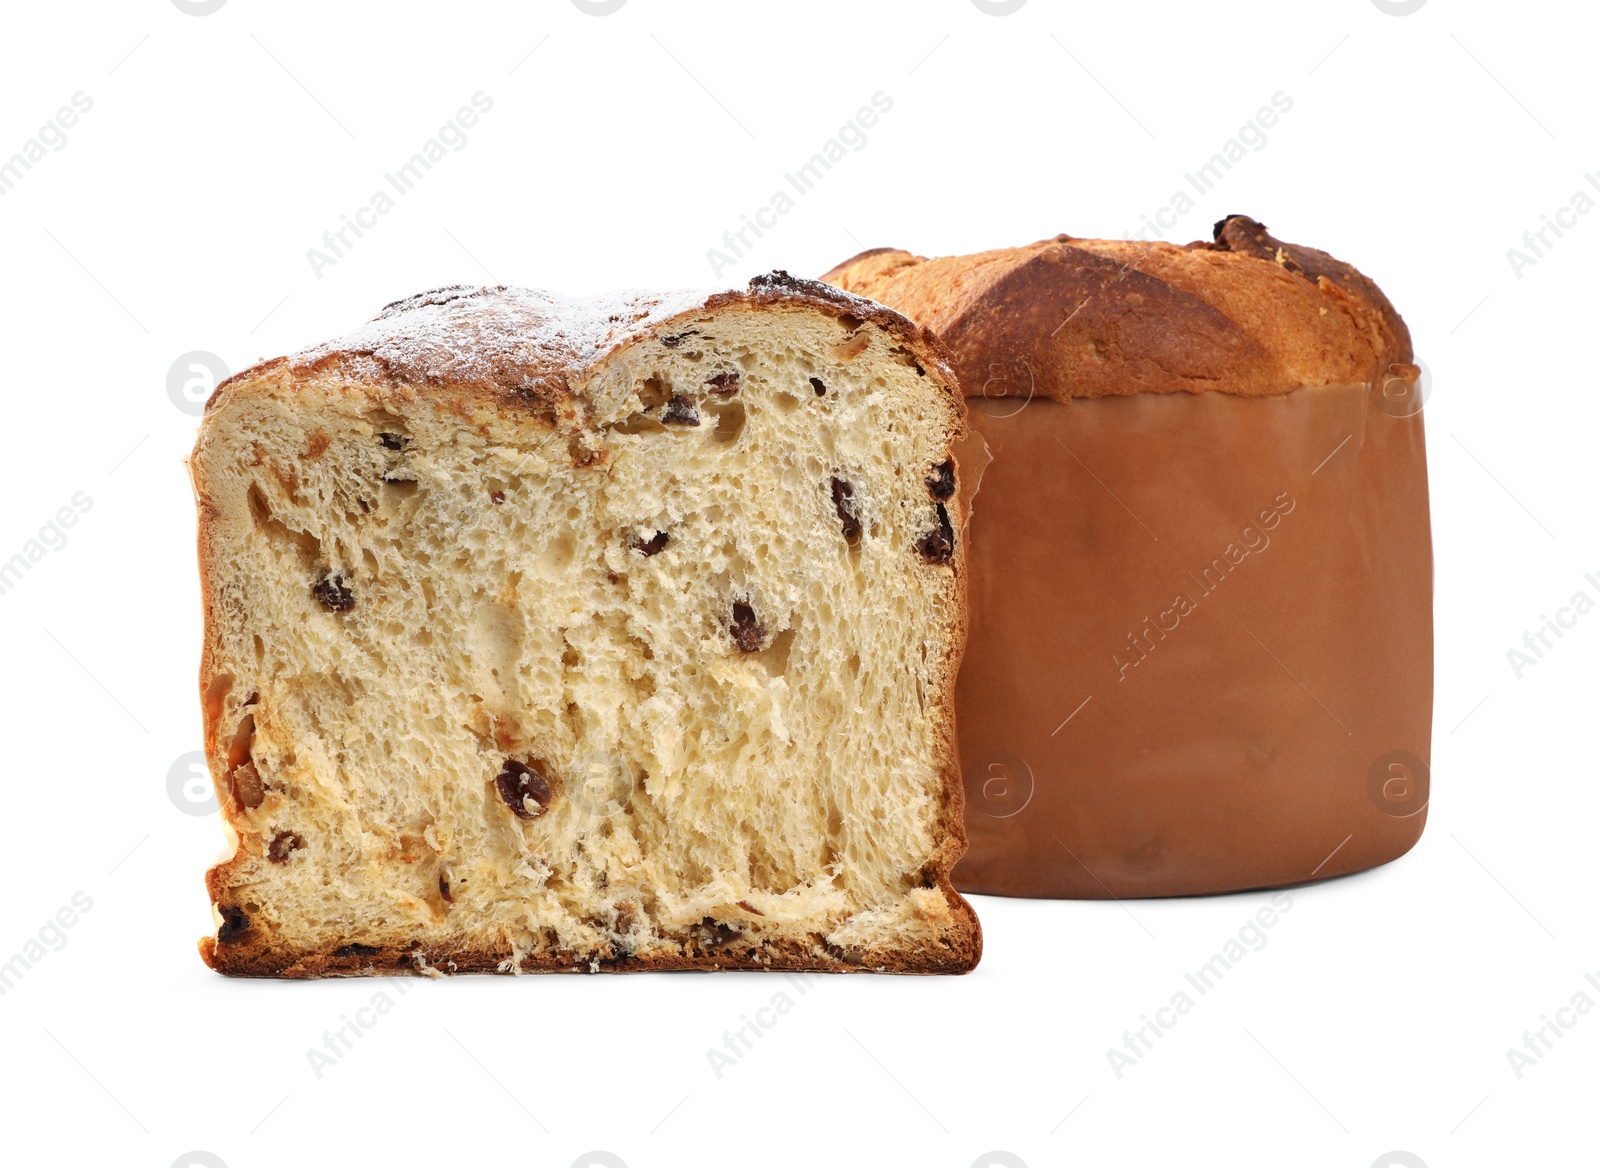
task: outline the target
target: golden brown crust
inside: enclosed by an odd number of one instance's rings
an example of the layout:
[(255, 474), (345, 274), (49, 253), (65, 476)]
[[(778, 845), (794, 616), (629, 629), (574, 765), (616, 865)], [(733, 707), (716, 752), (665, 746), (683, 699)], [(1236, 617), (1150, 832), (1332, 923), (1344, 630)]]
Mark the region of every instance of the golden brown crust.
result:
[[(891, 309), (826, 284), (777, 271), (751, 279), (747, 289), (666, 297), (640, 293), (593, 301), (569, 301), (526, 289), (452, 286), (389, 304), (370, 324), (347, 337), (288, 356), (267, 360), (221, 383), (206, 406), (209, 413), (231, 394), (291, 391), (297, 378), (333, 374), (401, 396), (431, 394), (467, 406), (529, 413), (553, 426), (582, 428), (591, 404), (585, 388), (596, 369), (617, 351), (652, 336), (671, 347), (710, 314), (732, 307), (823, 312), (837, 319), (876, 324), (902, 343), (915, 368), (951, 399), (961, 420), (948, 437), (949, 452), (964, 434), (965, 405), (948, 351), (935, 334)], [(224, 917), (222, 927), (199, 942), (200, 957), (216, 972), (239, 976), (301, 978), (395, 974), (755, 969), (829, 972), (964, 973), (976, 966), (983, 943), (977, 916), (951, 883), (950, 873), (966, 849), (964, 800), (955, 727), (954, 680), (966, 642), (965, 539), (958, 538), (949, 564), (958, 587), (958, 613), (939, 722), (946, 751), (938, 836), (944, 841), (922, 870), (923, 886), (939, 890), (952, 914), (937, 943), (912, 951), (843, 953), (818, 938), (810, 949), (788, 942), (706, 946), (685, 937), (685, 954), (597, 960), (571, 954), (525, 955), (513, 970), (514, 954), (477, 948), (444, 952), (345, 944), (323, 953), (278, 947), (234, 905), (233, 876), (263, 841), (252, 832), (231, 777), (241, 761), (218, 736), (213, 600), (208, 553), (211, 521), (200, 462), (191, 459), (199, 518), (198, 545), (206, 637), (199, 677), (206, 750), (222, 813), (235, 845), (233, 855), (210, 868), (205, 879), (211, 902)], [(959, 494), (947, 501), (955, 530), (963, 532), (966, 516)]]
[(892, 249), (872, 249), (844, 262), (822, 277), (848, 291), (882, 301), (935, 331), (953, 349), (967, 397), (1038, 396), (1056, 400), (1117, 394), (1221, 391), (1246, 396), (1279, 395), (1298, 388), (1369, 382), (1412, 360), (1409, 332), (1381, 290), (1361, 273), (1321, 251), (1278, 241), (1253, 219), (1235, 214), (1216, 224), (1214, 241), (1180, 246), (1164, 243), (1079, 239), (1062, 235), (1027, 246), (930, 260)]

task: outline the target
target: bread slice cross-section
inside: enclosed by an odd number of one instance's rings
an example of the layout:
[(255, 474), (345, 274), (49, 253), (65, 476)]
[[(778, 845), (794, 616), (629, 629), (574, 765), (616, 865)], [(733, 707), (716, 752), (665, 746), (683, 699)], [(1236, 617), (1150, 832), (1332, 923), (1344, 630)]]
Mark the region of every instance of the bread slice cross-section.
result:
[(200, 943), (203, 958), (221, 973), (290, 977), (401, 972), (712, 969), (965, 972), (981, 953), (978, 923), (947, 877), (965, 845), (951, 697), (965, 632), (961, 502), (951, 464), (964, 406), (939, 342), (894, 312), (826, 286), (776, 273), (724, 294), (568, 300), (511, 288), (446, 288), (396, 303), (351, 336), (249, 369), (220, 387), (208, 406), (191, 466), (198, 504), (205, 627), (201, 682), (207, 751), (232, 849), (207, 875), (216, 929)]

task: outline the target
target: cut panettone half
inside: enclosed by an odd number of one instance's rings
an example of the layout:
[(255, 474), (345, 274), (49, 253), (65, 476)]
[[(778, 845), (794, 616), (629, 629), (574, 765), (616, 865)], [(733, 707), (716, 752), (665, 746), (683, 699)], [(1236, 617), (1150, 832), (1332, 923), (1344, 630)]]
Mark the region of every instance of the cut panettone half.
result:
[(193, 459), (206, 621), (202, 671), (206, 745), (233, 851), (207, 877), (218, 928), (200, 947), (221, 973), (295, 977), (359, 973), (720, 968), (964, 972), (979, 960), (981, 932), (948, 876), (965, 843), (951, 706), (965, 629), (961, 506), (951, 448), (964, 423), (960, 393), (938, 342), (894, 312), (826, 286), (774, 273), (735, 293), (568, 301), (528, 290), (448, 288), (399, 302), (350, 337), (257, 367), (223, 384), (209, 404)]

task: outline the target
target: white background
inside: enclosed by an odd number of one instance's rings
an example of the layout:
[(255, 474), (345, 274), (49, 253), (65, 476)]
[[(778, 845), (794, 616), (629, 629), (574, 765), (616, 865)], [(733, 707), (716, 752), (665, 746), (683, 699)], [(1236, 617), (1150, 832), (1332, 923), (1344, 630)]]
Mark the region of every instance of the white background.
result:
[[(1403, 17), (1363, 0), (1068, 5), (1037, 0), (997, 17), (964, 0), (742, 4), (635, 0), (600, 18), (566, 0), (438, 5), (233, 1), (199, 18), (164, 0), (8, 6), (0, 36), (0, 159), (19, 149), (79, 90), (94, 106), (0, 201), (6, 440), (0, 464), (0, 561), (10, 557), (80, 491), (93, 506), (0, 602), (6, 787), (0, 961), (22, 950), (77, 892), (93, 903), (0, 998), (0, 1096), (7, 1163), (248, 1166), (404, 1162), (594, 1163), (1337, 1165), (1488, 1165), (1593, 1162), (1600, 1009), (1585, 1015), (1519, 1079), (1505, 1053), (1600, 977), (1594, 890), (1595, 722), (1600, 615), (1588, 615), (1519, 680), (1506, 652), (1580, 589), (1597, 598), (1594, 317), (1600, 214), (1589, 214), (1519, 275), (1506, 254), (1599, 170), (1591, 10), (1577, 2), (1529, 7), (1436, 0)], [(1168, 236), (1189, 241), (1231, 211), (1358, 264), (1404, 313), (1434, 382), (1427, 409), (1437, 564), (1438, 683), (1431, 822), (1414, 852), (1378, 871), (1299, 889), (1269, 938), (1119, 1079), (1106, 1057), (1267, 901), (1267, 894), (1122, 904), (974, 899), (987, 937), (983, 964), (967, 978), (833, 977), (807, 986), (749, 974), (287, 984), (225, 980), (204, 969), (193, 946), (211, 922), (200, 876), (222, 843), (219, 821), (168, 795), (169, 768), (200, 744), (194, 518), (183, 463), (197, 420), (170, 401), (165, 379), (179, 354), (209, 350), (233, 370), (344, 331), (401, 295), (448, 282), (498, 280), (570, 291), (737, 283), (771, 266), (814, 275), (865, 246), (894, 245), (932, 254), (1134, 229), (1279, 90), (1294, 107)], [(391, 213), (319, 277), (305, 254), (480, 89), (494, 107)], [(706, 255), (879, 90), (894, 107), (750, 253), (719, 273)], [(782, 990), (795, 1006), (719, 1079), (706, 1051)], [(382, 991), (394, 1005), (319, 1079), (305, 1052)]]

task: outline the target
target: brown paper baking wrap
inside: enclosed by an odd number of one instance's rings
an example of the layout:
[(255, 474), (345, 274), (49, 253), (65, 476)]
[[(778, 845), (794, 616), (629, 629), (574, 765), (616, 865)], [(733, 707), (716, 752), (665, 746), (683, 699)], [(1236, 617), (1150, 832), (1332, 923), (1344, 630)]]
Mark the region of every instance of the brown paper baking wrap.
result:
[(969, 520), (970, 634), (956, 699), (971, 848), (954, 872), (963, 891), (1023, 896), (1093, 898), (1193, 894), (1288, 884), (1360, 870), (1401, 856), (1420, 836), (1426, 815), (1432, 696), (1431, 550), (1422, 419), (1409, 396), (1396, 405), (1378, 385), (1301, 389), (1275, 398), (1224, 393), (1150, 393), (1066, 400), (969, 398), (970, 422), (991, 453)]

